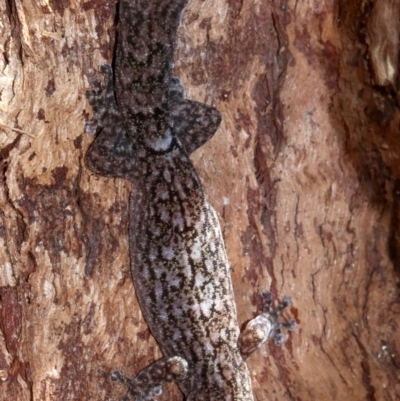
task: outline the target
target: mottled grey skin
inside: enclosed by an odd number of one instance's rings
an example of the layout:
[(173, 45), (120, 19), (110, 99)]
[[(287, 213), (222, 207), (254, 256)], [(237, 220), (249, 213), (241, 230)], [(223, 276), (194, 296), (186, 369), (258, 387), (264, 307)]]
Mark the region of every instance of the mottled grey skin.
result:
[(221, 122), (220, 114), (215, 108), (185, 99), (183, 89), (178, 79), (171, 76), (175, 38), (181, 12), (188, 0), (121, 0), (119, 11), (120, 20), (114, 73), (115, 88), (114, 92), (111, 66), (101, 67), (104, 83), (92, 79), (93, 90), (87, 92), (87, 96), (94, 110), (95, 120), (90, 124), (103, 127), (87, 154), (87, 164), (92, 171), (110, 177), (121, 177), (133, 181), (133, 188), (130, 200), (130, 239), (131, 267), (136, 292), (144, 316), (165, 357), (144, 370), (135, 379), (127, 379), (118, 372), (113, 373), (112, 378), (126, 383), (129, 389), (123, 400), (145, 400), (160, 392), (163, 381), (176, 381), (188, 401), (253, 401), (250, 377), (244, 358), (269, 337), (280, 338), (275, 330), (282, 326), (276, 319), (282, 308), (274, 312), (269, 309), (253, 321), (239, 340), (239, 328), (227, 257), (217, 216), (209, 202), (188, 155), (212, 137)]

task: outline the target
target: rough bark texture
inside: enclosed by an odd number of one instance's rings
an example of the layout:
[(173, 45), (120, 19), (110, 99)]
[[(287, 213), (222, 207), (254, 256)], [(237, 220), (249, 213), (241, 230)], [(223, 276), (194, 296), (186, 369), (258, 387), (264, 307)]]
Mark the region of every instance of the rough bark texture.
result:
[[(256, 400), (400, 400), (400, 283), (400, 167), (399, 54), (400, 6), (398, 0), (353, 1), (191, 0), (183, 14), (176, 57), (176, 75), (180, 76), (190, 98), (213, 104), (222, 112), (223, 124), (213, 139), (192, 157), (214, 206), (219, 214), (231, 263), (239, 315), (243, 322), (253, 317), (260, 306), (260, 292), (270, 288), (278, 297), (293, 296), (292, 312), (300, 325), (280, 349), (270, 343), (248, 359)], [(90, 77), (100, 65), (111, 60), (115, 33), (115, 3), (109, 0), (97, 1), (0, 0), (0, 353), (0, 400), (101, 400), (123, 394), (124, 388), (109, 381), (109, 372), (119, 367), (132, 376), (161, 355), (139, 311), (130, 276), (127, 237), (127, 203), (130, 183), (96, 176), (85, 167), (84, 155), (93, 138), (82, 130), (91, 112), (84, 95)], [(159, 400), (182, 400), (179, 391), (172, 385)]]

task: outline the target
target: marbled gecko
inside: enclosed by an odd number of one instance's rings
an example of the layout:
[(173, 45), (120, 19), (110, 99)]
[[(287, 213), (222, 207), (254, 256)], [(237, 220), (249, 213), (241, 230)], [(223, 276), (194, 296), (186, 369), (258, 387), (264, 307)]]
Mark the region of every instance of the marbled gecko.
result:
[(176, 381), (188, 401), (253, 401), (250, 377), (245, 361), (249, 354), (269, 337), (281, 342), (280, 327), (294, 327), (294, 322), (278, 323), (277, 318), (283, 308), (291, 302), (287, 297), (276, 310), (271, 309), (271, 299), (267, 293), (265, 311), (247, 324), (244, 332), (240, 335), (228, 262), (220, 227), (216, 213), (210, 204), (188, 155), (212, 137), (221, 122), (220, 114), (215, 108), (193, 101), (186, 100), (183, 88), (178, 79), (172, 76), (174, 45), (181, 12), (188, 0), (121, 0), (119, 8), (119, 25), (114, 75), (110, 66), (102, 66), (103, 82), (94, 78), (87, 96), (96, 116), (91, 125), (102, 127), (87, 155), (87, 164), (92, 171), (108, 177), (121, 177), (133, 181), (133, 188), (130, 200), (130, 230), (129, 235), (132, 273), (137, 296), (145, 319), (162, 350), (164, 357), (142, 371), (132, 380), (115, 371), (111, 379), (123, 381), (129, 388), (122, 401), (148, 399), (160, 392), (163, 382)]

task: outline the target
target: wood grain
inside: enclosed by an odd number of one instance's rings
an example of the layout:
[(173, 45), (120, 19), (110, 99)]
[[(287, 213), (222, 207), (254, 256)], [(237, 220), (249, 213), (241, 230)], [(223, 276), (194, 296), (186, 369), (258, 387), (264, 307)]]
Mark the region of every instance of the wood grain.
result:
[[(398, 68), (394, 44), (399, 33), (387, 36), (388, 26), (398, 28), (398, 3), (391, 0), (346, 2), (318, 1), (191, 0), (184, 12), (176, 55), (176, 73), (184, 84), (188, 98), (216, 105), (224, 118), (220, 129), (212, 140), (192, 157), (222, 224), (231, 266), (240, 321), (244, 322), (254, 317), (261, 304), (260, 292), (270, 288), (279, 298), (290, 294), (298, 327), (280, 348), (270, 344), (248, 359), (256, 400), (395, 400), (400, 398), (400, 329), (399, 324), (400, 186), (399, 93)], [(114, 2), (102, 0), (46, 2), (0, 0), (0, 124), (0, 400), (84, 400), (117, 398), (125, 389), (110, 382), (109, 371), (126, 367), (125, 373), (132, 375), (161, 355), (138, 309), (130, 276), (127, 237), (127, 205), (130, 183), (95, 176), (84, 166), (84, 155), (93, 138), (82, 130), (90, 110), (84, 96), (89, 76), (95, 74), (98, 66), (111, 60), (115, 38)], [(178, 389), (168, 388), (159, 400), (182, 400)]]

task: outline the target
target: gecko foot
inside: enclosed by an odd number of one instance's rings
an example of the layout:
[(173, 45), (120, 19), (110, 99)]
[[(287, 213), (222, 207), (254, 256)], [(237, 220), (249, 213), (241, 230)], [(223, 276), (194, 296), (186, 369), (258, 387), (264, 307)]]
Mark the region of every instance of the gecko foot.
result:
[(111, 375), (111, 380), (115, 382), (119, 381), (123, 383), (128, 387), (128, 392), (119, 401), (128, 401), (132, 400), (137, 401), (142, 401), (153, 400), (152, 396), (159, 396), (162, 392), (162, 384), (166, 382), (181, 382), (186, 378), (188, 371), (188, 365), (185, 359), (178, 357), (168, 357), (157, 361), (143, 370), (133, 379), (125, 377), (120, 371), (114, 371)]
[(283, 343), (284, 337), (280, 330), (282, 328), (292, 331), (296, 328), (296, 321), (293, 319), (288, 320), (290, 321), (279, 322), (278, 319), (284, 309), (291, 305), (291, 299), (289, 296), (285, 296), (280, 304), (275, 308), (273, 308), (272, 303), (272, 294), (268, 291), (261, 294), (264, 299), (264, 304), (263, 313), (268, 314), (273, 322), (273, 327), (269, 335), (269, 337), (273, 339), (276, 345), (280, 345)]
[(280, 345), (284, 342), (284, 337), (280, 330), (283, 328), (292, 331), (296, 328), (296, 323), (294, 319), (290, 319), (289, 321), (280, 322), (278, 319), (284, 309), (291, 305), (291, 298), (286, 295), (282, 301), (275, 309), (272, 304), (272, 294), (269, 292), (264, 292), (262, 295), (264, 303), (262, 313), (248, 322), (244, 331), (240, 334), (239, 341), (239, 347), (243, 358), (247, 358), (252, 352), (265, 342), (269, 338), (273, 338), (275, 345)]

